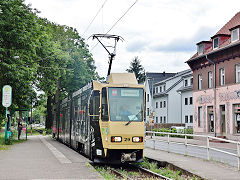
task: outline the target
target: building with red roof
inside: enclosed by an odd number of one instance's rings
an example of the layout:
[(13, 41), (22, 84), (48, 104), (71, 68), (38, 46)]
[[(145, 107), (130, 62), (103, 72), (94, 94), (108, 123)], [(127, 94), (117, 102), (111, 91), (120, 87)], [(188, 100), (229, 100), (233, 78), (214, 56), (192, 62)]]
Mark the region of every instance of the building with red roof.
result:
[(232, 139), (236, 139), (240, 140), (240, 42), (239, 38), (240, 34), (240, 12), (239, 12), (229, 21), (214, 35), (207, 41), (202, 41), (197, 43), (197, 53), (192, 56), (186, 63), (189, 65), (193, 72), (193, 77), (194, 81), (193, 86), (194, 116), (194, 132), (198, 134), (209, 134), (217, 136), (223, 136)]

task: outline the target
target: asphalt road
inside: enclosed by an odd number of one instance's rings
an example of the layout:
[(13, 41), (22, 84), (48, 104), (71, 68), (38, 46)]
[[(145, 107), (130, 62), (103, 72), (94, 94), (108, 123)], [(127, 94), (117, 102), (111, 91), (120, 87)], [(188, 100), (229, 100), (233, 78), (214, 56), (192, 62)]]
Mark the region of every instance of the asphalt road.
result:
[[(216, 161), (229, 164), (233, 166), (237, 167), (237, 157), (233, 156), (227, 154), (212, 150), (210, 150), (210, 160)], [(198, 157), (203, 159), (207, 159), (207, 149), (198, 147), (193, 147), (189, 146), (188, 145), (187, 150), (189, 156)], [(185, 154), (185, 145), (181, 144), (171, 144), (170, 142), (170, 152), (182, 154)], [(157, 141), (155, 143), (155, 149), (164, 150), (164, 151), (168, 151), (168, 146), (167, 142), (163, 142)], [(154, 143), (152, 140), (148, 139), (147, 141), (146, 139), (145, 146), (153, 149)], [(218, 149), (219, 149), (236, 154), (237, 152), (236, 150), (223, 148), (219, 147)]]

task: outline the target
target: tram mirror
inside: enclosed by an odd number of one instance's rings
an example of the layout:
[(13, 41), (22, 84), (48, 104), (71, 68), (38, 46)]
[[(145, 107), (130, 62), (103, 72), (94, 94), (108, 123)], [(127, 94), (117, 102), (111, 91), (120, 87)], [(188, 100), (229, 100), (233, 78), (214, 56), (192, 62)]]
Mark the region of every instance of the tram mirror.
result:
[(102, 93), (101, 108), (101, 117), (102, 121), (108, 121), (108, 109), (107, 96), (107, 92), (106, 88), (104, 88), (102, 89)]
[(95, 90), (94, 90), (91, 95), (89, 103), (89, 115), (92, 116), (90, 115), (95, 116), (99, 116), (100, 108), (100, 95), (99, 91)]

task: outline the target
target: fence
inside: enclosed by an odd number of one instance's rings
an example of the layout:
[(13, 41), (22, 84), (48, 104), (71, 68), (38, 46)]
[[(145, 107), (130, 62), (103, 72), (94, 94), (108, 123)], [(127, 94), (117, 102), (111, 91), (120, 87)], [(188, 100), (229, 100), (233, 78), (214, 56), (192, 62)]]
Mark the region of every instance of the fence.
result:
[[(185, 155), (188, 155), (188, 146), (197, 147), (207, 149), (207, 159), (210, 160), (210, 150), (218, 151), (219, 152), (233, 156), (238, 158), (237, 159), (238, 163), (237, 162), (238, 170), (240, 170), (240, 143), (239, 141), (235, 141), (219, 138), (211, 136), (204, 135), (188, 134), (175, 133), (161, 132), (146, 131), (146, 134), (150, 134), (151, 136), (151, 138), (146, 138), (153, 140), (153, 144), (154, 143), (153, 147), (155, 150), (155, 145), (156, 141), (160, 141), (167, 142), (168, 146), (168, 150), (166, 151), (170, 152), (170, 144), (178, 144), (185, 145)], [(237, 154), (218, 149), (214, 147), (210, 147), (210, 140), (220, 141), (230, 143), (236, 144), (237, 146)], [(188, 141), (187, 137), (195, 137), (206, 138), (206, 146), (204, 146), (193, 144), (188, 143)], [(170, 137), (172, 136), (184, 136), (184, 143), (182, 142), (170, 141)], [(152, 136), (159, 136), (159, 135), (163, 136), (167, 136), (167, 141), (165, 140), (158, 140), (155, 138), (153, 139)]]

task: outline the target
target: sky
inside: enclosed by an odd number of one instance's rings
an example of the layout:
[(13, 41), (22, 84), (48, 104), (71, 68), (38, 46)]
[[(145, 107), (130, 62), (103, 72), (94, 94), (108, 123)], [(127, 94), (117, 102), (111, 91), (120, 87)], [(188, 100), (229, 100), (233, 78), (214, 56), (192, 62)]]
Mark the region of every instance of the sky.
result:
[[(31, 7), (38, 9), (41, 13), (38, 15), (58, 24), (70, 26), (77, 29), (80, 35), (84, 38), (86, 43), (89, 45), (89, 49), (93, 56), (97, 70), (100, 76), (106, 77), (108, 68), (108, 52), (98, 43), (96, 39), (88, 38), (93, 34), (104, 34), (110, 30), (109, 34), (118, 35), (124, 38), (124, 42), (119, 41), (117, 44), (116, 56), (113, 63), (111, 72), (125, 72), (133, 58), (138, 56), (146, 72), (165, 72), (169, 73), (178, 72), (189, 68), (185, 62), (196, 53), (197, 48), (196, 43), (204, 40), (208, 40), (240, 10), (240, 0), (146, 0), (117, 0), (25, 0), (25, 4), (31, 4)], [(108, 40), (103, 40), (103, 43), (108, 46), (113, 44)], [(132, 7), (123, 17), (123, 15), (132, 5)], [(117, 21), (117, 23), (111, 30), (111, 28)], [(109, 52), (113, 50), (109, 46)], [(98, 11), (99, 12), (95, 19), (94, 18)]]

